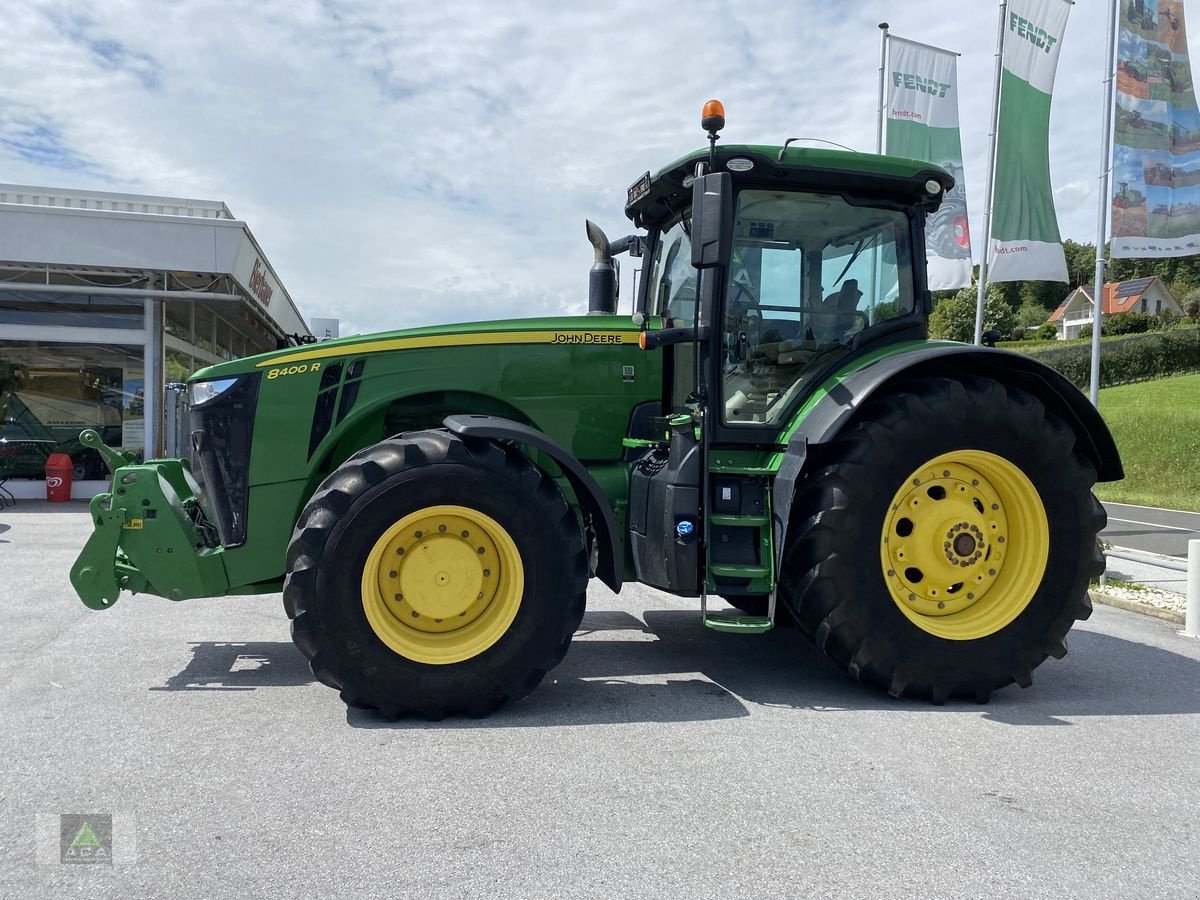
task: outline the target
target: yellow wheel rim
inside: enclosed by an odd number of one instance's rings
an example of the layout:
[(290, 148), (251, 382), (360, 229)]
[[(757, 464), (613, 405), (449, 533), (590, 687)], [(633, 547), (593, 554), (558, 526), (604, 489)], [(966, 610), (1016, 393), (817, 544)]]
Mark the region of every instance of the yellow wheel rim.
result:
[(362, 575), (362, 597), (365, 614), (375, 634), (396, 653), (415, 662), (438, 665), (451, 664), (477, 656), (497, 642), (507, 631), (518, 613), (524, 589), (523, 564), (514, 540), (500, 524), (480, 511), (460, 506), (435, 506), (418, 510), (397, 521), (380, 536), (369, 553)]
[(981, 450), (960, 450), (938, 456), (914, 471), (890, 501), (881, 538), (881, 561), (888, 591), (901, 613), (924, 631), (949, 640), (974, 640), (993, 634), (1011, 623), (1026, 608), (1042, 581), (1049, 553), (1049, 530), (1045, 510), (1037, 490), (1021, 470), (1004, 458)]

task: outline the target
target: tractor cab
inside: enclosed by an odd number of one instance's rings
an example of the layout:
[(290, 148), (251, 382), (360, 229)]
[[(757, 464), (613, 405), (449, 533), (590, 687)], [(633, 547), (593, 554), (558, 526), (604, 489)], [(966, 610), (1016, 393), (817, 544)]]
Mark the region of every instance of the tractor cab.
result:
[(930, 299), (925, 275), (924, 220), (954, 183), (947, 172), (929, 163), (799, 147), (716, 146), (717, 116), (706, 106), (711, 148), (690, 154), (651, 177), (648, 173), (630, 188), (626, 214), (649, 232), (636, 316), (645, 329), (642, 345), (665, 353), (662, 409), (669, 419), (663, 444), (652, 447), (631, 476), (631, 545), (640, 580), (684, 594), (719, 593), (738, 606), (768, 615), (730, 620), (705, 615), (708, 625), (726, 630), (770, 627), (774, 579), (769, 487), (763, 458), (786, 448), (799, 412), (833, 372), (885, 345), (925, 339)]

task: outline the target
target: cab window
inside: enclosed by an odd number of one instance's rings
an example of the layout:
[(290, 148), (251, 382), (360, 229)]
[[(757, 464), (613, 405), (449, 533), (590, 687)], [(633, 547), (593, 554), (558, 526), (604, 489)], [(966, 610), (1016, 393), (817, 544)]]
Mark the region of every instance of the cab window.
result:
[[(647, 309), (650, 314), (664, 318), (664, 327), (686, 327), (694, 324), (697, 305), (697, 274), (691, 263), (690, 212), (663, 228), (655, 245), (647, 288)], [(669, 407), (672, 412), (684, 411), (694, 398), (695, 388), (695, 346), (689, 342), (667, 348), (666, 352), (672, 353), (674, 375), (670, 387)]]
[(723, 326), (722, 399), (726, 425), (781, 425), (792, 400), (815, 373), (844, 350), (851, 337), (863, 329), (895, 317), (910, 314), (914, 307), (908, 216), (903, 211), (852, 205), (841, 196), (766, 190), (743, 190), (738, 196), (734, 248), (726, 287)]

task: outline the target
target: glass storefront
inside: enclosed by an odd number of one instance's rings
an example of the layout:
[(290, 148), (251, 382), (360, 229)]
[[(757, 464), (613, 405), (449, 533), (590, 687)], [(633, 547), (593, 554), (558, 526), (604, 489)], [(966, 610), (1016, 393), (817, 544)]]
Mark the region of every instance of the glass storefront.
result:
[(6, 325), (19, 326), (37, 325), (44, 326), (126, 329), (143, 329), (144, 305), (140, 299), (27, 291), (5, 291), (0, 294), (0, 330)]
[(97, 454), (78, 443), (81, 430), (94, 428), (108, 445), (141, 454), (144, 437), (144, 387), (142, 346), (131, 346), (0, 340), (0, 441), (5, 445), (2, 462), (9, 477), (36, 477), (43, 473), (46, 456), (52, 452), (67, 453), (74, 460), (76, 479), (104, 479), (108, 473)]
[(191, 443), (187, 392), (178, 386), (199, 369), (250, 354), (273, 350), (289, 335), (308, 336), (308, 328), (245, 223), (220, 202), (0, 184), (0, 234), (10, 259), (0, 256), (0, 485), (7, 479), (6, 493), (24, 497), (42, 496), (46, 456), (57, 451), (72, 456), (76, 482), (85, 482), (71, 495), (81, 500), (105, 489), (109, 474), (97, 453), (80, 445), (79, 432), (95, 428), (107, 445), (137, 456), (185, 456)]

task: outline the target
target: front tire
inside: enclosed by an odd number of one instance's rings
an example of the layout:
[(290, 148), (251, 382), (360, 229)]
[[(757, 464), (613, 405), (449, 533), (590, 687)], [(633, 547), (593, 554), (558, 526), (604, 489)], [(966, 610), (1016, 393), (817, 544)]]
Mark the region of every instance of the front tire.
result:
[(873, 397), (835, 441), (818, 448), (813, 473), (798, 487), (783, 562), (779, 596), (822, 651), (857, 679), (886, 687), (892, 695), (926, 696), (938, 704), (957, 694), (985, 701), (993, 690), (1013, 682), (1029, 686), (1033, 669), (1048, 657), (1066, 654), (1065, 636), (1075, 621), (1089, 616), (1088, 582), (1104, 570), (1096, 539), (1107, 517), (1091, 492), (1097, 471), (1076, 448), (1073, 430), (1029, 393), (982, 378), (920, 378)]
[(347, 705), (375, 709), (389, 719), (412, 713), (435, 720), (451, 714), (485, 715), (503, 703), (525, 697), (564, 656), (584, 611), (588, 571), (580, 524), (555, 484), (518, 450), (437, 430), (390, 438), (351, 457), (324, 481), (301, 515), (288, 550), (284, 598), (295, 644), (308, 658), (316, 678), (339, 690)]

